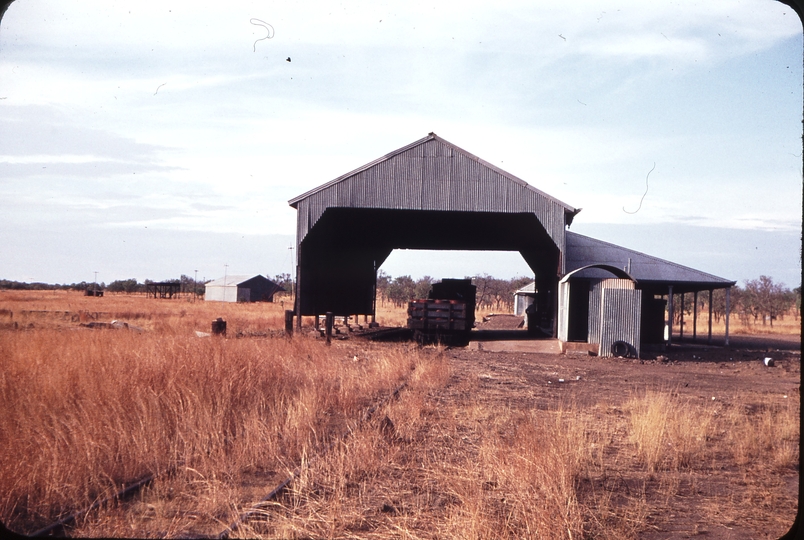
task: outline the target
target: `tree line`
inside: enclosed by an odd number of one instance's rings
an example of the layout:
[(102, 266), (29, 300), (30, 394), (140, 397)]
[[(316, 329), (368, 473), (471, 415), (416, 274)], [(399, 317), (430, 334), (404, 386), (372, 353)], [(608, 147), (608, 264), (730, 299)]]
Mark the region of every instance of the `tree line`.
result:
[[(485, 274), (473, 276), (467, 276), (477, 288), (476, 299), (476, 308), (486, 310), (493, 310), (503, 312), (513, 312), (514, 292), (534, 280), (528, 277), (517, 277), (509, 279), (499, 279)], [(424, 276), (416, 280), (409, 275), (405, 275), (394, 278), (380, 270), (377, 276), (377, 293), (382, 306), (386, 302), (390, 303), (397, 307), (402, 307), (412, 300), (427, 298), (433, 285), (437, 280), (429, 276)]]
[[(782, 283), (774, 282), (772, 277), (762, 275), (758, 279), (746, 280), (743, 287), (736, 285), (730, 289), (730, 314), (738, 318), (743, 325), (758, 324), (773, 326), (774, 321), (783, 319), (790, 312), (797, 321), (800, 316), (801, 308), (801, 285), (791, 290)], [(714, 320), (719, 323), (726, 315), (726, 289), (716, 289), (712, 296), (712, 311)], [(698, 294), (698, 314), (707, 313), (709, 308), (709, 295), (705, 292)], [(675, 294), (673, 299), (674, 305), (674, 324), (680, 323), (682, 311), (681, 295)], [(685, 318), (692, 315), (694, 306), (694, 295), (686, 294), (684, 301), (683, 311)]]
[[(148, 285), (156, 283), (174, 283), (180, 285), (180, 293), (204, 295), (205, 285), (213, 280), (196, 280), (192, 277), (182, 274), (179, 278), (175, 278), (157, 281), (149, 279), (140, 282), (135, 278), (115, 280), (107, 284), (103, 282), (97, 283), (83, 281), (67, 284), (51, 284), (40, 282), (31, 283), (0, 279), (0, 289), (17, 290), (62, 290), (85, 291), (95, 288), (114, 293), (124, 293), (128, 294), (145, 293)], [(293, 282), (289, 273), (275, 275), (272, 280), (280, 286), (282, 290), (288, 293), (292, 292)]]
[[(746, 281), (742, 287), (735, 285), (730, 291), (730, 312), (746, 325), (751, 324), (773, 325), (774, 321), (783, 319), (790, 312), (798, 320), (801, 310), (801, 286), (789, 290), (783, 283), (774, 282), (772, 277), (763, 275), (756, 279)], [(478, 309), (501, 312), (513, 312), (514, 292), (533, 281), (531, 277), (517, 277), (505, 280), (483, 274), (469, 277), (477, 288), (476, 305)], [(395, 278), (380, 270), (377, 276), (378, 301), (383, 305), (387, 302), (401, 308), (411, 300), (426, 298), (436, 280), (428, 275), (415, 280), (409, 275), (399, 276)], [(93, 288), (96, 284), (85, 281), (68, 284), (29, 283), (0, 279), (0, 289), (23, 290), (67, 290), (84, 291)], [(157, 282), (149, 279), (139, 282), (134, 278), (97, 284), (98, 289), (116, 293), (145, 293), (148, 285)], [(181, 293), (204, 295), (204, 287), (210, 280), (197, 280), (182, 274), (180, 278), (160, 281), (162, 283), (179, 283)], [(685, 295), (683, 306), (681, 296), (677, 293), (674, 297), (674, 325), (679, 323), (683, 312), (685, 317), (692, 316), (694, 304), (694, 294)], [(714, 321), (719, 322), (726, 316), (726, 289), (716, 289), (712, 297), (712, 310)], [(293, 280), (289, 273), (275, 275), (273, 279), (288, 295), (293, 292)], [(699, 314), (707, 313), (709, 306), (709, 294), (703, 291), (697, 298)]]
[(66, 290), (83, 291), (92, 289), (96, 287), (101, 290), (118, 293), (145, 293), (148, 285), (155, 283), (177, 283), (181, 285), (181, 292), (191, 293), (194, 289), (203, 294), (205, 282), (200, 280), (196, 281), (191, 277), (182, 274), (180, 278), (157, 281), (146, 279), (141, 282), (134, 278), (113, 281), (108, 284), (104, 282), (96, 283), (83, 281), (67, 284), (51, 284), (40, 282), (27, 283), (4, 279), (0, 279), (0, 289), (21, 290)]

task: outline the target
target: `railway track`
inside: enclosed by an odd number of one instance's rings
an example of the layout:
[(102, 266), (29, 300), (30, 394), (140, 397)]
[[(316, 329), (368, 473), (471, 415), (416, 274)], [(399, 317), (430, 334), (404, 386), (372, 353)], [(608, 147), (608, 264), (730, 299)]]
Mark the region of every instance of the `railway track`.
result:
[[(47, 526), (30, 533), (29, 537), (56, 537), (65, 536), (66, 528), (77, 519), (88, 514), (92, 511), (112, 502), (124, 500), (134, 495), (141, 489), (161, 477), (169, 476), (175, 472), (176, 468), (172, 468), (161, 475), (150, 474), (122, 487), (112, 495), (95, 501), (87, 507), (72, 513)], [(225, 539), (254, 516), (258, 514), (263, 514), (262, 505), (277, 498), (301, 474), (303, 465), (299, 465), (266, 495), (241, 514), (222, 531), (216, 535), (205, 537), (212, 539)], [(405, 381), (390, 393), (365, 410), (355, 425), (348, 428), (319, 453), (303, 462), (307, 465), (324, 456), (338, 444), (350, 436), (356, 429), (371, 419), (378, 409), (397, 397), (407, 386), (409, 382)]]
[[(261, 505), (278, 497), (292, 482), (296, 478), (301, 474), (301, 466), (299, 466), (292, 473), (276, 486), (264, 497), (245, 512), (241, 513), (236, 520), (229, 525), (226, 529), (214, 537), (221, 540), (226, 538), (252, 517), (259, 513), (263, 513)], [(335, 439), (320, 453), (306, 461), (308, 465), (316, 459), (324, 456), (338, 444), (347, 438), (354, 432), (354, 428), (359, 427), (363, 424), (371, 419), (376, 411), (391, 400), (396, 399), (399, 395), (407, 386), (407, 381), (405, 381), (392, 392), (366, 410), (354, 427), (350, 427), (340, 436)]]

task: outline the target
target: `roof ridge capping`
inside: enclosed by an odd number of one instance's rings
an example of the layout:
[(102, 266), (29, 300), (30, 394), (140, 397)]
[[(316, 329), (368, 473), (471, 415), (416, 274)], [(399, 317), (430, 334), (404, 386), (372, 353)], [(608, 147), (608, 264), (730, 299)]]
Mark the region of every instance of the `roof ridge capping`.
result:
[(427, 136), (402, 147), (317, 187), (289, 200), (289, 205), (295, 208), (300, 201), (318, 192), (347, 179), (380, 163), (388, 160), (410, 149), (430, 141), (435, 140), (446, 145), (470, 159), (492, 170), (514, 182), (540, 195), (557, 203), (565, 208), (565, 213), (570, 214), (569, 221), (580, 212), (581, 208), (576, 208), (542, 191), (516, 176), (486, 161), (437, 135), (433, 132), (429, 132)]

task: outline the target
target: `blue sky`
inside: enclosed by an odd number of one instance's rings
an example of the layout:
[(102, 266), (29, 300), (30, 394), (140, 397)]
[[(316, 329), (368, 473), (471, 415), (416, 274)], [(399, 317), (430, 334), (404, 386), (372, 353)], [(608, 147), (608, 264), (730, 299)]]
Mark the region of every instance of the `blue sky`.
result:
[[(483, 2), (231, 2), (227, 3), (44, 1), (16, 0), (2, 18), (0, 33), (0, 278), (63, 282), (135, 278), (164, 279), (194, 272), (211, 279), (228, 272), (275, 274), (291, 271), (295, 214), (287, 200), (432, 132), (573, 206), (583, 208), (570, 229), (741, 282), (765, 273), (792, 287), (799, 285), (802, 183), (802, 36), (800, 20), (790, 8), (774, 1), (716, 2), (499, 2), (491, 6)], [(529, 272), (518, 254), (458, 253), (435, 257), (432, 253), (394, 252), (383, 267), (387, 273), (442, 277), (481, 273), (509, 277)]]

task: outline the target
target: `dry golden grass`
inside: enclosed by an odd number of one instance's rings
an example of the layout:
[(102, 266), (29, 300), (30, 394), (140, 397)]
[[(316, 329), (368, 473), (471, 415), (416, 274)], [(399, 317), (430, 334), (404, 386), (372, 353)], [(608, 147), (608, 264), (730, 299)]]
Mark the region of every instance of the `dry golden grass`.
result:
[(264, 338), (197, 338), (195, 329), (208, 330), (213, 316), (227, 317), (229, 333), (255, 333), (281, 329), (281, 306), (189, 303), (150, 300), (150, 305), (124, 297), (87, 298), (68, 294), (68, 311), (85, 312), (91, 300), (111, 317), (142, 324), (146, 331), (93, 330), (65, 324), (62, 314), (21, 313), (53, 309), (58, 299), (40, 298), (34, 303), (22, 295), (2, 305), (26, 331), (0, 330), (0, 402), (4, 414), (0, 416), (0, 513), (5, 523), (36, 527), (112, 493), (122, 485), (152, 473), (179, 472), (193, 490), (217, 490), (217, 482), (257, 468), (292, 469), (305, 453), (312, 453), (342, 429), (367, 403), (398, 385), (416, 364), (420, 356), (400, 347), (356, 353), (308, 339)]
[(638, 460), (650, 473), (660, 469), (667, 470), (680, 470), (702, 457), (710, 432), (713, 418), (711, 409), (691, 405), (688, 400), (670, 392), (648, 392), (641, 396), (633, 398), (624, 405), (630, 416), (630, 441), (635, 447)]
[(781, 469), (795, 467), (798, 461), (799, 422), (800, 410), (797, 400), (788, 400), (781, 406), (776, 399), (749, 405), (735, 405), (725, 408), (715, 401), (695, 405), (673, 392), (647, 392), (643, 395), (632, 398), (624, 405), (630, 416), (629, 440), (634, 445), (639, 462), (650, 472), (661, 470), (678, 471), (727, 453), (730, 462), (740, 466), (758, 463)]
[[(773, 321), (773, 326), (768, 322), (763, 325), (761, 321), (754, 323), (752, 319), (742, 322), (737, 314), (732, 313), (729, 322), (729, 334), (766, 334), (789, 335), (800, 335), (802, 322), (800, 318), (796, 317), (792, 309), (786, 315)], [(697, 325), (697, 336), (705, 336), (708, 331), (708, 317), (706, 313), (699, 313)], [(725, 331), (725, 319), (718, 321), (713, 321), (712, 330), (714, 335), (723, 335)], [(693, 329), (693, 320), (691, 315), (685, 316), (684, 332), (685, 336), (691, 336)], [(674, 325), (674, 334), (679, 332), (678, 325)]]
[[(479, 375), (456, 382), (443, 348), (345, 341), (328, 346), (304, 333), (289, 340), (282, 336), (282, 304), (225, 304), (115, 296), (95, 298), (66, 293), (1, 293), (0, 303), (0, 520), (19, 531), (29, 532), (117, 490), (121, 485), (155, 472), (161, 476), (130, 501), (103, 507), (80, 518), (70, 533), (79, 536), (177, 537), (217, 534), (300, 464), (301, 474), (279, 500), (260, 504), (255, 518), (241, 525), (232, 536), (279, 538), (637, 538), (648, 528), (649, 515), (669, 506), (673, 498), (696, 490), (695, 480), (720, 464), (741, 468), (748, 488), (739, 495), (725, 493), (735, 508), (748, 504), (774, 505), (776, 496), (756, 480), (756, 469), (786, 475), (798, 465), (799, 401), (735, 394), (729, 403), (693, 401), (672, 389), (634, 393), (613, 404), (556, 403), (546, 410), (511, 406), (504, 401), (480, 400)], [(144, 331), (94, 330), (78, 326), (81, 321), (123, 319)], [(228, 320), (228, 337), (197, 338), (218, 316)], [(404, 382), (406, 388), (361, 424), (364, 410)], [(377, 319), (387, 326), (405, 310), (380, 312)], [(713, 505), (712, 515), (726, 510)]]

